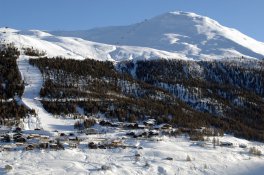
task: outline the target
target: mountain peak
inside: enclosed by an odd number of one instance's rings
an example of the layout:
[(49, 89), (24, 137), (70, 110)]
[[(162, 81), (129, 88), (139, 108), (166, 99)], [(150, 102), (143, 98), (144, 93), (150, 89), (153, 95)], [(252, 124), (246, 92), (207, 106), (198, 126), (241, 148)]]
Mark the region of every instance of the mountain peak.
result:
[(14, 29), (6, 28), (0, 28), (0, 39), (9, 42), (13, 42), (19, 47), (36, 47), (41, 50), (46, 51), (49, 56), (62, 56), (83, 59), (88, 57), (103, 60), (112, 60), (119, 61), (129, 59), (157, 59), (161, 58), (172, 59), (179, 59), (177, 58), (196, 60), (207, 60), (227, 58), (236, 58), (241, 57), (263, 59), (264, 55), (264, 43), (258, 41), (243, 34), (237, 30), (223, 26), (213, 19), (193, 13), (176, 11), (165, 13), (145, 21), (127, 26), (107, 27), (81, 31), (68, 31), (46, 32), (38, 30), (19, 31)]
[(216, 21), (208, 17), (189, 12), (174, 11), (176, 12), (169, 12), (144, 21), (143, 22), (127, 26), (111, 27), (99, 28), (85, 31), (61, 32), (51, 32), (56, 35), (79, 37), (88, 40), (109, 44), (135, 46), (147, 47), (185, 55), (188, 58), (200, 60), (203, 59), (214, 59), (234, 57), (240, 57), (263, 58), (264, 54), (264, 44), (243, 34), (237, 30), (223, 26)]
[(168, 15), (173, 16), (183, 16), (191, 18), (207, 18), (209, 17), (199, 15), (195, 13), (191, 12), (176, 11), (173, 11), (163, 14), (164, 16)]

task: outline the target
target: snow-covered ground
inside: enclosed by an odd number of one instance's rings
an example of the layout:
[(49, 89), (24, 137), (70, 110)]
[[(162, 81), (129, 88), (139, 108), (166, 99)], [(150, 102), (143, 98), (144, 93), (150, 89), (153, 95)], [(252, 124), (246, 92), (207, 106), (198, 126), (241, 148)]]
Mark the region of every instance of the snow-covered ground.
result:
[(31, 130), (37, 128), (41, 128), (45, 130), (46, 131), (52, 131), (56, 130), (61, 131), (72, 131), (75, 129), (73, 128), (74, 120), (72, 119), (64, 119), (54, 118), (54, 116), (49, 113), (43, 108), (42, 103), (36, 98), (39, 98), (39, 93), (43, 83), (42, 75), (39, 69), (29, 64), (29, 58), (26, 56), (21, 55), (17, 61), (18, 67), (23, 79), (25, 83), (25, 88), (24, 93), (22, 97), (22, 101), (28, 108), (33, 109), (37, 112), (37, 117), (29, 117), (31, 118), (25, 120), (24, 125), (25, 129), (27, 129)]
[[(220, 137), (220, 141), (230, 141), (235, 144), (235, 148), (218, 147), (214, 148), (210, 142), (204, 147), (197, 146), (184, 137), (170, 137), (164, 136), (156, 139), (160, 140), (150, 139), (135, 139), (131, 138), (123, 139), (124, 144), (138, 147), (134, 148), (96, 149), (88, 149), (86, 144), (90, 141), (95, 141), (104, 138), (117, 138), (123, 132), (115, 131), (117, 132), (100, 135), (90, 135), (80, 144), (79, 148), (54, 151), (41, 150), (23, 151), (0, 152), (0, 173), (5, 173), (4, 166), (9, 164), (14, 168), (8, 174), (59, 174), (89, 174), (130, 175), (143, 174), (147, 175), (151, 174), (155, 175), (162, 174), (167, 175), (184, 174), (188, 175), (193, 174), (246, 174), (250, 175), (255, 174), (262, 174), (264, 170), (264, 157), (253, 156), (248, 154), (248, 148), (239, 148), (237, 144), (242, 143), (246, 144), (248, 147), (255, 146), (263, 152), (264, 148), (263, 144), (249, 142), (245, 140), (237, 139), (231, 136)], [(108, 170), (101, 170), (102, 165), (111, 168)], [(137, 159), (135, 156), (136, 154), (141, 154)], [(187, 156), (192, 160), (187, 162)], [(167, 160), (168, 157), (174, 160)], [(137, 148), (142, 147), (142, 149)]]

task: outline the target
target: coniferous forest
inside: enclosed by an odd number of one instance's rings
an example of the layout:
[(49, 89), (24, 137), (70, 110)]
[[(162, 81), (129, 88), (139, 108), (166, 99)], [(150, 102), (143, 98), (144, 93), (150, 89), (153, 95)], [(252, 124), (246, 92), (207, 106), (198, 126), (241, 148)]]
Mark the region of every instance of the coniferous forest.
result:
[(19, 52), (12, 44), (9, 44), (5, 45), (1, 45), (0, 48), (0, 104), (0, 124), (3, 125), (11, 125), (18, 124), (20, 120), (20, 119), (25, 117), (29, 114), (34, 114), (34, 111), (27, 109), (25, 106), (18, 104), (16, 100), (20, 98), (23, 93), (24, 89), (24, 85), (19, 72), (16, 61), (17, 60), (20, 53)]
[(181, 127), (198, 128), (202, 126), (215, 127), (236, 136), (254, 140), (264, 140), (263, 134), (264, 119), (263, 115), (264, 109), (264, 103), (263, 99), (264, 93), (263, 62), (254, 62), (255, 66), (251, 68), (249, 63), (244, 64), (233, 61), (216, 61), (206, 62), (202, 61), (198, 62), (175, 60), (142, 61), (136, 62), (123, 62), (116, 64), (109, 62), (102, 62), (91, 59), (87, 59), (82, 61), (70, 59), (56, 58), (41, 58), (39, 59), (31, 59), (30, 63), (40, 69), (42, 73), (44, 81), (40, 94), (45, 109), (54, 114), (65, 114), (78, 113), (77, 108), (82, 108), (87, 115), (102, 113), (108, 118), (120, 121), (125, 121), (134, 122), (142, 120), (147, 116), (157, 119), (158, 123), (166, 122)]

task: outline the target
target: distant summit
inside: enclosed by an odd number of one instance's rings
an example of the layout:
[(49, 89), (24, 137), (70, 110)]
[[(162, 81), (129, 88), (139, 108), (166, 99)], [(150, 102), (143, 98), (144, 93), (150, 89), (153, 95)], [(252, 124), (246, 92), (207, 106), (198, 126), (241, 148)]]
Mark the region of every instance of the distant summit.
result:
[(242, 56), (246, 57), (263, 58), (264, 52), (264, 44), (249, 37), (234, 29), (222, 26), (216, 21), (207, 17), (195, 14), (196, 13), (180, 12), (169, 12), (139, 23), (127, 26), (107, 27), (81, 31), (59, 31), (51, 32), (52, 34), (60, 36), (66, 36), (77, 37), (97, 42), (118, 45), (123, 45), (147, 47), (170, 52), (176, 52), (184, 55), (188, 58), (195, 59), (204, 59), (234, 57), (238, 57)]
[(237, 30), (222, 26), (217, 22), (207, 17), (201, 16), (194, 13), (178, 12), (170, 12), (136, 24), (125, 26), (98, 28), (85, 31), (61, 31), (47, 32), (36, 30), (21, 31), (8, 28), (0, 28), (0, 41), (8, 43), (13, 43), (20, 49), (31, 47), (47, 53), (49, 57), (60, 56), (66, 58), (82, 59), (89, 58), (103, 61), (107, 60), (117, 62), (128, 60), (142, 60), (165, 59), (203, 60), (211, 60), (227, 58), (239, 58), (239, 57), (260, 59), (264, 58), (264, 43), (258, 41), (243, 34)]

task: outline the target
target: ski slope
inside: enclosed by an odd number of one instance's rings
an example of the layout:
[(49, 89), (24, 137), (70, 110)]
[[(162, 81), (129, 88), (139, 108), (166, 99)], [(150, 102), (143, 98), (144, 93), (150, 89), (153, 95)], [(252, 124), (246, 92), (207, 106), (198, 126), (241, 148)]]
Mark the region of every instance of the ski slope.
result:
[(23, 94), (21, 98), (22, 102), (30, 109), (34, 109), (37, 114), (36, 118), (31, 117), (28, 121), (24, 123), (26, 129), (32, 130), (36, 128), (42, 128), (43, 130), (51, 132), (56, 130), (61, 131), (72, 131), (75, 129), (73, 128), (74, 120), (72, 119), (61, 119), (55, 118), (43, 108), (43, 106), (41, 102), (37, 100), (39, 96), (39, 93), (43, 83), (42, 75), (38, 68), (33, 66), (29, 64), (29, 57), (21, 55), (17, 61), (18, 67), (24, 81), (25, 85), (25, 89)]

